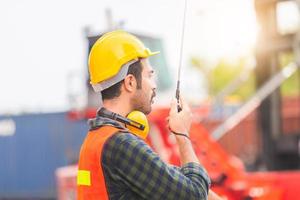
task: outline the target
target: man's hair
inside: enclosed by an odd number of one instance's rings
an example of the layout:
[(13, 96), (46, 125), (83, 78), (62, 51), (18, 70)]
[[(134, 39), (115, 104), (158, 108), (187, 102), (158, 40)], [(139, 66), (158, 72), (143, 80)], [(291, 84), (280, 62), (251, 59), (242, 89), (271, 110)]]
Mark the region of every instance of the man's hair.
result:
[[(140, 59), (136, 62), (135, 62), (128, 67), (128, 71), (126, 75), (131, 74), (136, 78), (137, 82), (137, 89), (141, 89), (142, 79), (142, 71), (143, 67), (141, 62)], [(123, 80), (119, 82), (106, 89), (101, 92), (102, 96), (102, 100), (107, 100), (115, 98), (120, 96), (121, 92), (121, 84), (122, 84), (124, 80)]]

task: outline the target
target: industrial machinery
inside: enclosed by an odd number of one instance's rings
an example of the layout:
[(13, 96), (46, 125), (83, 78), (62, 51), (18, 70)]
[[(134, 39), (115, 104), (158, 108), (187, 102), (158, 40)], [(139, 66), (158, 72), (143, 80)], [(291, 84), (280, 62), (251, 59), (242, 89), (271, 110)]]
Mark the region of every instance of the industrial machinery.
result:
[[(271, 171), (247, 172), (243, 163), (240, 159), (225, 151), (221, 145), (223, 136), (227, 134), (231, 142), (223, 143), (224, 147), (238, 146), (238, 138), (256, 135), (256, 140), (251, 142), (261, 143), (262, 147), (256, 158), (266, 170), (286, 170), (299, 169), (300, 163), (299, 155), (300, 111), (294, 112), (293, 117), (287, 115), (288, 107), (293, 105), (294, 111), (300, 106), (299, 97), (292, 101), (282, 99), (279, 90), (280, 85), (292, 75), (299, 71), (298, 53), (300, 48), (298, 33), (292, 33), (288, 35), (279, 35), (276, 23), (276, 10), (280, 1), (269, 0), (265, 1), (256, 0), (255, 5), (258, 21), (261, 25), (261, 29), (256, 50), (256, 62), (257, 92), (226, 120), (215, 122), (214, 126), (204, 127), (201, 122), (195, 120), (192, 126), (190, 136), (198, 157), (207, 170), (212, 180), (212, 189), (227, 200), (287, 200), (300, 198), (298, 190), (300, 179), (300, 171)], [(169, 112), (167, 108), (156, 108), (149, 116), (151, 128), (148, 140), (154, 150), (158, 152), (165, 161), (171, 164), (179, 165), (179, 158), (176, 146), (169, 131), (166, 127), (165, 120)], [(295, 61), (280, 69), (279, 58), (281, 52), (289, 52), (295, 55)], [(94, 117), (95, 110), (91, 110), (81, 115), (87, 118)], [(197, 107), (193, 110), (195, 115), (204, 115), (203, 108)], [(89, 49), (93, 43), (97, 37), (89, 37)], [(65, 199), (63, 191), (60, 192), (60, 199)], [(73, 118), (80, 117), (75, 113), (70, 113)], [(69, 168), (65, 168), (58, 171), (62, 174)], [(140, 37), (147, 43), (146, 37)], [(61, 188), (65, 187), (62, 183)]]
[[(196, 117), (192, 125), (190, 136), (197, 155), (207, 170), (212, 180), (212, 189), (227, 200), (293, 200), (300, 199), (300, 195), (298, 191), (300, 179), (299, 163), (300, 108), (297, 112), (300, 102), (299, 97), (294, 100), (282, 99), (278, 88), (282, 82), (292, 75), (299, 72), (298, 60), (280, 69), (278, 62), (278, 55), (282, 52), (291, 52), (298, 56), (299, 46), (299, 32), (282, 36), (277, 33), (275, 12), (278, 1), (274, 0), (256, 0), (255, 3), (258, 19), (261, 24), (260, 44), (257, 48), (256, 55), (257, 65), (256, 69), (257, 83), (257, 93), (244, 104), (234, 110), (231, 116), (227, 116), (227, 120), (221, 121), (212, 119), (204, 124), (198, 119), (211, 111), (209, 106), (193, 107), (193, 112)], [(95, 116), (98, 100), (87, 81), (88, 95), (88, 104), (85, 110), (72, 110), (67, 112), (38, 114), (30, 114), (19, 116), (0, 116), (0, 155), (1, 159), (0, 170), (0, 199), (52, 199), (56, 197), (61, 200), (76, 199), (76, 178), (77, 170), (76, 166), (80, 145), (87, 131), (87, 119)], [(176, 144), (172, 136), (166, 128), (165, 121), (169, 111), (167, 107), (156, 107), (149, 116), (151, 127), (148, 142), (157, 153), (167, 162), (174, 165), (180, 165)], [(157, 77), (161, 92), (168, 90), (174, 83), (170, 77), (163, 52), (161, 40), (153, 37), (137, 34), (150, 48), (160, 50), (162, 55), (151, 60), (159, 74), (164, 74), (163, 78)], [(254, 172), (248, 172), (249, 166), (238, 157), (242, 151), (250, 146), (256, 149), (251, 156), (254, 162), (259, 159), (259, 164), (250, 169)], [(88, 51), (100, 35), (88, 35), (89, 46)], [(296, 171), (278, 171), (287, 169)], [(263, 166), (263, 170), (257, 166)]]
[[(212, 180), (212, 189), (221, 196), (229, 200), (278, 200), (299, 199), (300, 197), (298, 190), (300, 179), (300, 171), (276, 171), (270, 172), (266, 171), (252, 172), (247, 172), (243, 163), (240, 159), (225, 151), (221, 145), (222, 139), (218, 142), (220, 138), (229, 132), (231, 143), (223, 143), (224, 147), (238, 146), (239, 140), (234, 138), (237, 134), (246, 136), (250, 134), (254, 135), (256, 131), (256, 125), (262, 127), (261, 131), (263, 136), (261, 140), (264, 146), (262, 152), (264, 165), (268, 170), (281, 169), (297, 169), (299, 166), (299, 155), (292, 146), (293, 151), (286, 155), (285, 159), (291, 158), (293, 163), (292, 168), (290, 163), (280, 163), (280, 160), (274, 160), (275, 153), (282, 155), (283, 151), (271, 151), (268, 147), (269, 143), (274, 141), (270, 136), (276, 128), (271, 129), (269, 126), (276, 126), (272, 120), (274, 109), (278, 110), (277, 106), (270, 108), (270, 100), (276, 93), (278, 96), (278, 88), (281, 83), (299, 70), (297, 63), (292, 63), (280, 70), (279, 69), (266, 77), (260, 77), (267, 74), (261, 72), (257, 72), (258, 80), (258, 89), (256, 93), (230, 117), (223, 122), (211, 119), (213, 126), (203, 126), (200, 121), (195, 120), (191, 129), (190, 135), (194, 148), (199, 159), (207, 170)], [(169, 112), (168, 108), (158, 107), (148, 116), (151, 126), (148, 142), (152, 147), (166, 162), (176, 165), (180, 165), (176, 144), (165, 124)], [(76, 181), (74, 176), (76, 169), (76, 165), (68, 167), (64, 167), (57, 170), (59, 194), (59, 199), (66, 199), (75, 194)], [(74, 120), (85, 119), (95, 117), (96, 110), (95, 97), (90, 87), (89, 92), (89, 109), (79, 112), (74, 111), (69, 113), (69, 117)], [(156, 44), (160, 48), (162, 47), (161, 43), (156, 39), (138, 35), (147, 45)], [(261, 58), (261, 54), (265, 55), (271, 49), (265, 50), (257, 49), (257, 67), (259, 68), (263, 59), (270, 59), (266, 57)], [(193, 110), (195, 116), (202, 116), (208, 113), (209, 108), (195, 107)], [(161, 68), (156, 70), (165, 75), (162, 69), (166, 69), (165, 62), (151, 61)], [(100, 35), (96, 36), (89, 36), (89, 49)], [(260, 13), (261, 6), (266, 4), (257, 0), (257, 12)], [(291, 126), (294, 120), (289, 118), (285, 122)], [(293, 131), (300, 132), (300, 126), (295, 125)], [(283, 118), (288, 117), (278, 112), (276, 117)], [(290, 140), (293, 144), (298, 142), (297, 136)], [(265, 1), (268, 5), (276, 2), (272, 1)], [(300, 113), (296, 116), (296, 120), (300, 119)], [(292, 104), (284, 104), (284, 108)], [(297, 99), (294, 104), (295, 106), (299, 100)], [(231, 132), (236, 132), (234, 136)], [(265, 64), (263, 67), (270, 66)], [(270, 8), (274, 8), (273, 4)], [(258, 117), (254, 114), (258, 113)], [(281, 136), (285, 136), (283, 132)], [(271, 105), (277, 105), (273, 103)]]

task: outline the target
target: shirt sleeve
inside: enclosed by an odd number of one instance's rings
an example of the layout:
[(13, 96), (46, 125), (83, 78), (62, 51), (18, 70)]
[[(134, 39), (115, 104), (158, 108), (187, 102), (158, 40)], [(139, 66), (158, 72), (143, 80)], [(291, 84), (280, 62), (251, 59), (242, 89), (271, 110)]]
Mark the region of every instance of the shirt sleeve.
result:
[(106, 148), (110, 149), (106, 163), (110, 163), (110, 167), (113, 167), (115, 172), (117, 172), (122, 179), (122, 182), (133, 191), (145, 199), (187, 199), (191, 200), (196, 199), (207, 199), (208, 190), (210, 184), (210, 180), (204, 168), (200, 165), (196, 163), (187, 163), (180, 168), (164, 163), (156, 153), (141, 139), (129, 133), (118, 133), (113, 136), (108, 143)]

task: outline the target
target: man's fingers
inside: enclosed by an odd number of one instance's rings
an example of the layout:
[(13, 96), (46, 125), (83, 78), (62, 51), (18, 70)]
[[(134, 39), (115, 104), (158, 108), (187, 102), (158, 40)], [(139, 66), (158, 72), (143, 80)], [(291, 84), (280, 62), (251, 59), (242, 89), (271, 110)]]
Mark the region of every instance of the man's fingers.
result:
[[(181, 109), (189, 112), (190, 110), (189, 106), (185, 100), (184, 97), (180, 96), (179, 102), (179, 106)], [(172, 99), (171, 106), (170, 114), (178, 113), (178, 103), (177, 99)]]
[(177, 103), (176, 99), (172, 99), (171, 103), (170, 114), (178, 113), (177, 112)]
[(183, 96), (180, 95), (180, 102), (182, 110), (189, 110), (189, 107)]

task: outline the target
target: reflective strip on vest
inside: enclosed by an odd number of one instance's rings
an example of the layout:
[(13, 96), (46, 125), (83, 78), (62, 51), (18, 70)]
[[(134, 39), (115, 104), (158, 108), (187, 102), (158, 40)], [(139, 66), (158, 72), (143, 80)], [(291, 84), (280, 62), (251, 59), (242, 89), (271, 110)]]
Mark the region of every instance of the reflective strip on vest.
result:
[(101, 164), (102, 150), (105, 143), (111, 136), (120, 130), (116, 128), (111, 126), (104, 126), (98, 129), (88, 132), (88, 133), (81, 147), (78, 165), (77, 186), (77, 200), (109, 200), (108, 195), (106, 187), (105, 182), (103, 171)]
[(81, 185), (90, 186), (91, 184), (91, 180), (90, 173), (92, 172), (85, 170), (78, 170), (77, 179), (77, 185)]

